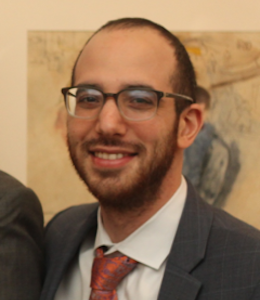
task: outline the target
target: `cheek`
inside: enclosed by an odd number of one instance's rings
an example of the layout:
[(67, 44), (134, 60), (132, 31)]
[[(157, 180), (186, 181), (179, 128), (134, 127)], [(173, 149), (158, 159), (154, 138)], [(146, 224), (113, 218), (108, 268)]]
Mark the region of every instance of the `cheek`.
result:
[(138, 124), (133, 124), (135, 125), (131, 127), (134, 133), (134, 136), (143, 144), (148, 152), (150, 152), (149, 148), (154, 148), (155, 144), (160, 140), (161, 133), (160, 135), (161, 129), (161, 127), (156, 124), (156, 123), (149, 120)]
[(69, 118), (67, 122), (67, 130), (69, 138), (74, 141), (78, 141), (85, 140), (85, 139), (89, 134), (89, 133), (93, 127), (93, 122), (78, 119), (74, 118)]
[(175, 114), (173, 114), (172, 109), (168, 109), (168, 111), (158, 111), (157, 116), (150, 120), (138, 123), (132, 123), (132, 128), (135, 133), (136, 136), (144, 143), (150, 144), (154, 145), (155, 143), (159, 142), (165, 138), (170, 132), (172, 132), (175, 125)]

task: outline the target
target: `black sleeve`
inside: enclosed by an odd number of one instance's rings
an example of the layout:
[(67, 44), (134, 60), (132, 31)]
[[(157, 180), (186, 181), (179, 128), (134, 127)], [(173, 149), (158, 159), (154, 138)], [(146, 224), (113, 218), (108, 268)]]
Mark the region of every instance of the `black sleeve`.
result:
[(38, 300), (42, 284), (43, 268), (43, 217), (41, 205), (37, 197), (33, 191), (25, 187), (20, 183), (11, 177), (3, 177), (1, 171), (0, 178), (0, 299), (9, 300)]

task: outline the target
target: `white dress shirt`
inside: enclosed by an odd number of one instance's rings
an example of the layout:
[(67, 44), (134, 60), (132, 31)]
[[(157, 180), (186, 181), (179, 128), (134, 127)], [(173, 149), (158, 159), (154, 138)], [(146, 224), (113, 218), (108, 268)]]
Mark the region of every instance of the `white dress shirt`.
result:
[(138, 299), (147, 300), (156, 300), (158, 295), (164, 272), (167, 258), (174, 240), (182, 213), (187, 193), (187, 185), (185, 180), (182, 176), (182, 181), (180, 186), (176, 192), (166, 204), (154, 215), (140, 227), (124, 240), (118, 243), (113, 243), (110, 239), (103, 226), (99, 209), (98, 214), (98, 225), (96, 237), (87, 237), (81, 246), (79, 255), (70, 266), (62, 280), (55, 297), (55, 300), (89, 300), (89, 296), (91, 291), (90, 285), (91, 277), (91, 270), (94, 257), (95, 249), (104, 245), (110, 249), (105, 254), (109, 254), (117, 251), (139, 262), (137, 267), (121, 281), (117, 288), (118, 300), (134, 300)]

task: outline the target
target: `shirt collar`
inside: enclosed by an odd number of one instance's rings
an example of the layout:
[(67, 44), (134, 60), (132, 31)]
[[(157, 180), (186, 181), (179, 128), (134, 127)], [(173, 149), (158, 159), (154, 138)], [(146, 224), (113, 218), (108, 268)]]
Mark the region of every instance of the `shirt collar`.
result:
[(165, 260), (170, 252), (171, 246), (175, 237), (183, 209), (187, 193), (187, 184), (184, 178), (182, 176), (181, 184), (176, 192), (163, 207), (140, 227), (136, 230), (124, 240), (118, 243), (113, 243), (110, 239), (103, 226), (100, 211), (100, 207), (98, 213), (98, 228), (94, 247), (95, 249), (103, 245), (107, 246), (109, 249), (106, 253), (108, 254), (117, 251), (134, 259), (138, 262), (158, 270)]

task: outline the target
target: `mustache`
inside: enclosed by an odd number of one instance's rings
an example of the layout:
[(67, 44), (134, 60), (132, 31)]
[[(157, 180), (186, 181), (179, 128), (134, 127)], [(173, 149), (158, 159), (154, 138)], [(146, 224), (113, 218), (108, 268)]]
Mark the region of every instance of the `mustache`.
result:
[(88, 150), (93, 147), (100, 146), (114, 146), (126, 148), (131, 150), (135, 152), (139, 152), (145, 150), (145, 148), (142, 144), (138, 143), (125, 142), (120, 139), (112, 137), (99, 137), (99, 138), (86, 141), (82, 144), (82, 147), (86, 150)]

